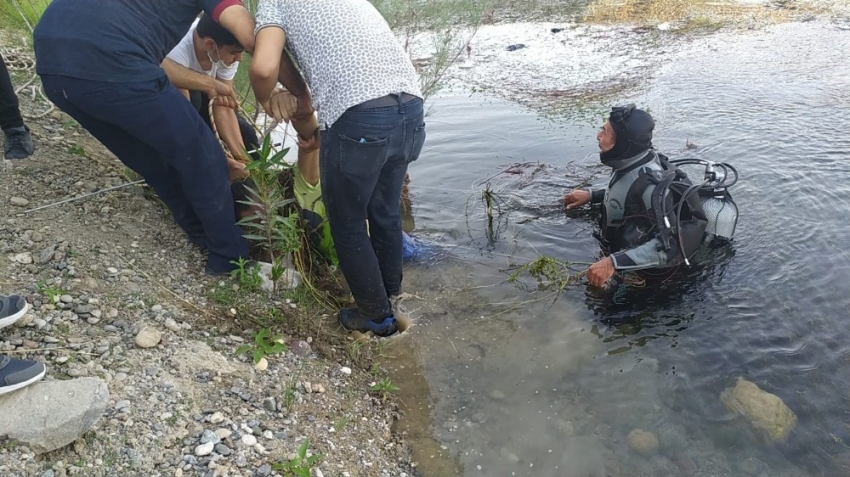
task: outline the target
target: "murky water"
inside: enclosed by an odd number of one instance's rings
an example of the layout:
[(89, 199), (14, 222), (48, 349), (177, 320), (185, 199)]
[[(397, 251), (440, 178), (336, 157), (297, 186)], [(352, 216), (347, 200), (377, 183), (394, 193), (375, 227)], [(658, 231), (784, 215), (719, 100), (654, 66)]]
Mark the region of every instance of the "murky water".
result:
[[(485, 98), (449, 96), (436, 99), (425, 153), (411, 171), (417, 233), (435, 242), (438, 255), (407, 269), (406, 286), (420, 321), (398, 347), (414, 353), (397, 377), (402, 387), (411, 366), (423, 375), (404, 397), (415, 415), (431, 415), (432, 435), (440, 445), (417, 457), (424, 476), (449, 474), (428, 465), (442, 454), (460, 463), (463, 476), (533, 475), (538, 476), (673, 475), (847, 476), (850, 463), (850, 335), (848, 282), (850, 278), (850, 185), (850, 118), (846, 115), (850, 102), (850, 32), (822, 23), (800, 23), (699, 43), (667, 65), (637, 103), (650, 109), (656, 120), (655, 146), (672, 157), (690, 155), (729, 162), (740, 170), (743, 180), (731, 190), (742, 211), (733, 249), (716, 252), (710, 264), (678, 287), (632, 291), (619, 306), (585, 286), (569, 286), (554, 303), (548, 292), (506, 283), (507, 269), (543, 254), (575, 262), (593, 262), (599, 257), (589, 213), (565, 213), (557, 206), (564, 192), (586, 180), (604, 182), (606, 171), (597, 164), (594, 124), (550, 123), (514, 104)], [(740, 376), (779, 396), (798, 415), (799, 423), (785, 443), (762, 445), (745, 420), (727, 412), (718, 396)], [(626, 436), (636, 428), (652, 432), (659, 441), (658, 451), (646, 457), (629, 448)], [(490, 224), (480, 194), (488, 181), (499, 198)], [(508, 167), (517, 162), (540, 162), (543, 166)], [(685, 151), (686, 140), (698, 147)]]

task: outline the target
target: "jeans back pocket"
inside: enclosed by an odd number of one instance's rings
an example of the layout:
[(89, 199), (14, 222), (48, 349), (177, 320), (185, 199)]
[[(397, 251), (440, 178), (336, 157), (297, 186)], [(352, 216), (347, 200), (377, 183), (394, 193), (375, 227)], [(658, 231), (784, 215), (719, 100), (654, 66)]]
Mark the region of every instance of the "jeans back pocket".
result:
[(377, 175), (381, 170), (387, 161), (389, 144), (391, 138), (378, 139), (374, 138), (368, 138), (357, 140), (340, 134), (340, 170), (343, 174), (356, 177), (367, 177)]

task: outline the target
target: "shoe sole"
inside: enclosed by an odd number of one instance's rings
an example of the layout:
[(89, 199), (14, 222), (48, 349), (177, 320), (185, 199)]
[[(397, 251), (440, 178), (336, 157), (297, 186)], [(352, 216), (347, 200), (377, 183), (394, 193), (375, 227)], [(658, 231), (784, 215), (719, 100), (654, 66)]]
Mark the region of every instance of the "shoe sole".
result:
[(28, 386), (40, 380), (45, 376), (46, 372), (46, 367), (43, 367), (43, 371), (36, 376), (24, 382), (13, 385), (8, 386), (0, 387), (0, 395), (2, 395), (13, 392)]
[(8, 317), (0, 319), (0, 329), (13, 325), (22, 317), (28, 312), (30, 308), (30, 304), (26, 303), (24, 308), (18, 312)]

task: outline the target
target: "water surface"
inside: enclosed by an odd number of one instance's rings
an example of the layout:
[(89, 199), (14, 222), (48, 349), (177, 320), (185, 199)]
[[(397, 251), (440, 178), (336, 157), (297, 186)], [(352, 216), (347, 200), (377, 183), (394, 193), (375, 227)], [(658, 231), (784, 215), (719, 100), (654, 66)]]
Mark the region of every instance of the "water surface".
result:
[[(594, 156), (596, 125), (564, 120), (552, 123), (517, 105), (479, 96), (444, 96), (434, 101), (425, 153), (411, 170), (417, 233), (436, 243), (437, 255), (405, 271), (409, 306), (417, 312), (418, 324), (399, 344), (414, 355), (396, 376), (402, 387), (412, 367), (423, 374), (409, 405), (431, 415), (431, 435), (443, 447), (418, 458), (423, 475), (445, 475), (444, 470), (429, 473), (428, 458), (440, 453), (457, 461), (464, 476), (724, 475), (845, 476), (850, 458), (850, 373), (845, 372), (850, 352), (847, 284), (850, 280), (850, 197), (848, 152), (850, 148), (850, 63), (842, 52), (850, 51), (850, 33), (821, 22), (791, 24), (697, 43), (666, 65), (638, 102), (656, 118), (655, 146), (672, 157), (694, 156), (731, 162), (743, 176), (732, 192), (742, 211), (733, 248), (719, 251), (692, 278), (673, 288), (632, 290), (619, 305), (587, 286), (570, 286), (554, 302), (545, 291), (504, 283), (508, 269), (543, 254), (574, 262), (593, 262), (600, 256), (590, 212), (564, 213), (557, 205), (565, 191), (586, 181), (604, 183), (606, 173)], [(718, 396), (740, 376), (781, 397), (800, 419), (786, 443), (762, 445), (745, 422), (726, 411)], [(656, 434), (661, 446), (648, 458), (630, 449), (625, 437), (638, 427)], [(487, 183), (502, 201), (489, 224), (480, 196)], [(517, 162), (541, 163), (544, 167), (523, 166), (521, 174), (501, 173)], [(687, 140), (698, 147), (686, 151)]]

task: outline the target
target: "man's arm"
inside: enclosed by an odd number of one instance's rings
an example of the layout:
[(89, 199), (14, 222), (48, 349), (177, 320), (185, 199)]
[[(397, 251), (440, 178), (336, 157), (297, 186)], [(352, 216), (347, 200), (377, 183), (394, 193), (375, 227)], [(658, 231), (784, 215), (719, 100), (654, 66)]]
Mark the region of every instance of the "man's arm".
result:
[[(255, 47), (255, 37), (254, 33), (255, 23), (254, 19), (246, 8), (239, 3), (235, 3), (224, 0), (216, 9), (216, 13), (219, 13), (218, 22), (222, 26), (232, 33), (249, 54), (253, 54)], [(219, 12), (218, 9), (222, 7), (224, 8)]]
[(271, 95), (278, 81), (297, 99), (297, 109), (292, 118), (292, 124), (302, 139), (308, 139), (313, 137), (318, 129), (318, 125), (314, 113), (309, 88), (298, 70), (285, 50), (286, 37), (285, 33), (281, 28), (270, 26), (260, 30), (257, 34), (256, 49), (252, 60), (249, 74), (256, 98), (269, 114), (275, 115), (270, 106)]
[(162, 62), (160, 66), (166, 73), (170, 82), (178, 89), (193, 91), (201, 91), (206, 93), (211, 101), (217, 98), (216, 104), (228, 107), (235, 107), (238, 103), (234, 92), (231, 86), (216, 80), (210, 76), (202, 74), (185, 67), (167, 57)]
[[(246, 153), (245, 148), (235, 110), (233, 109), (215, 104), (213, 108), (214, 122), (219, 135), (234, 158), (247, 163), (249, 159)], [(220, 80), (221, 82), (232, 87), (232, 80)]]
[[(663, 248), (661, 240), (657, 236), (644, 243), (633, 248), (617, 252), (611, 255), (615, 270), (639, 270), (666, 266), (671, 258)], [(647, 214), (652, 214), (652, 194), (655, 190), (655, 185), (646, 188), (642, 196), (643, 208)], [(676, 216), (672, 195), (668, 193), (664, 199), (668, 213), (668, 220), (673, 224)], [(676, 256), (676, 252), (671, 249), (671, 255)], [(655, 224), (657, 229), (662, 224)]]

